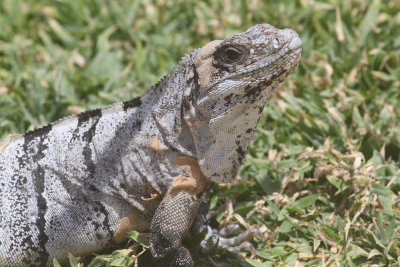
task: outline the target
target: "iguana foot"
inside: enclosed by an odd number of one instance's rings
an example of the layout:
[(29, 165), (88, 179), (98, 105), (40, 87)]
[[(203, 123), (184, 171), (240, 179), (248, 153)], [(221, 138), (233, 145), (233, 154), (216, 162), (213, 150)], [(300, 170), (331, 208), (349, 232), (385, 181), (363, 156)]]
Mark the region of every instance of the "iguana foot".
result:
[[(204, 239), (200, 243), (202, 253), (207, 253), (214, 248), (217, 247), (223, 248), (235, 253), (242, 252), (250, 252), (253, 256), (255, 253), (255, 249), (253, 245), (249, 242), (254, 236), (258, 236), (260, 239), (264, 240), (264, 236), (260, 230), (254, 228), (250, 228), (240, 233), (242, 230), (240, 226), (236, 224), (229, 224), (219, 230), (214, 229), (209, 226), (210, 219), (209, 208), (209, 203), (205, 200), (201, 205), (197, 216), (192, 226), (191, 233), (204, 233), (205, 235)], [(238, 233), (240, 234), (235, 236)]]
[(170, 262), (170, 266), (185, 267), (192, 267), (194, 266), (193, 261), (187, 249), (183, 247), (180, 247), (172, 258)]
[(264, 239), (263, 234), (258, 229), (252, 228), (248, 229), (236, 236), (233, 235), (241, 230), (240, 226), (235, 224), (230, 224), (219, 230), (213, 229), (209, 226), (207, 226), (206, 235), (200, 245), (202, 249), (202, 252), (206, 253), (217, 246), (235, 253), (242, 252), (250, 252), (253, 256), (255, 253), (255, 249), (253, 245), (249, 242), (254, 236), (258, 236), (259, 238)]
[[(177, 249), (169, 252), (169, 254), (157, 258), (156, 263), (166, 267), (193, 267), (194, 265), (193, 261), (188, 250), (182, 246)], [(156, 255), (152, 254), (156, 257), (161, 255), (154, 254)]]

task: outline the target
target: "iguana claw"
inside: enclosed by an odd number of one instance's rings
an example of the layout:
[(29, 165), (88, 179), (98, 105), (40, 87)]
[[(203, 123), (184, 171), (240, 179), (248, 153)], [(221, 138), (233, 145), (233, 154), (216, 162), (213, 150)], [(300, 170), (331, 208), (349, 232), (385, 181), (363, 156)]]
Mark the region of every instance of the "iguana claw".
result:
[(264, 237), (263, 233), (259, 230), (255, 228), (251, 228), (247, 229), (235, 236), (239, 232), (243, 229), (237, 224), (229, 224), (218, 230), (212, 228), (208, 225), (211, 217), (208, 212), (208, 202), (204, 201), (200, 207), (199, 212), (192, 227), (191, 232), (194, 233), (198, 233), (200, 232), (205, 234), (204, 239), (200, 242), (201, 252), (206, 254), (215, 247), (219, 247), (230, 251), (235, 253), (242, 252), (249, 252), (253, 255), (255, 255), (255, 247), (249, 242), (255, 235), (259, 238), (264, 241)]
[(218, 231), (213, 229), (209, 226), (207, 228), (206, 236), (200, 244), (202, 252), (206, 253), (213, 248), (217, 246), (235, 253), (242, 252), (250, 252), (253, 256), (255, 253), (255, 249), (253, 245), (249, 241), (255, 236), (257, 236), (263, 240), (264, 240), (264, 236), (258, 229), (252, 228), (248, 229), (236, 236), (233, 235), (241, 230), (240, 225), (230, 224), (223, 228)]

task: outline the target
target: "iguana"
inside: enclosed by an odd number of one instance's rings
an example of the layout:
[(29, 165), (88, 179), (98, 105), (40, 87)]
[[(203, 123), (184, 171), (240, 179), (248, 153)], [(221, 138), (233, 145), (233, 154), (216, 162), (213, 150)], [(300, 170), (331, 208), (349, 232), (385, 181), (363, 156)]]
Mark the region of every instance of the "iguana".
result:
[(244, 158), (251, 138), (266, 101), (274, 90), (300, 62), (302, 44), (297, 34), (291, 29), (280, 30), (268, 24), (254, 25), (246, 31), (221, 40), (213, 41), (183, 57), (177, 66), (157, 84), (152, 87), (142, 96), (129, 101), (86, 112), (59, 120), (51, 124), (22, 135), (11, 135), (0, 144), (0, 266), (42, 266), (51, 264), (51, 258), (66, 258), (68, 251), (77, 257), (101, 250), (125, 239), (127, 231), (134, 229), (140, 232), (150, 228), (150, 250), (155, 259), (166, 266), (194, 266), (190, 254), (180, 243), (192, 226), (204, 232), (207, 240), (218, 240), (216, 232), (204, 225), (207, 208), (202, 204), (212, 183), (227, 183), (233, 180)]

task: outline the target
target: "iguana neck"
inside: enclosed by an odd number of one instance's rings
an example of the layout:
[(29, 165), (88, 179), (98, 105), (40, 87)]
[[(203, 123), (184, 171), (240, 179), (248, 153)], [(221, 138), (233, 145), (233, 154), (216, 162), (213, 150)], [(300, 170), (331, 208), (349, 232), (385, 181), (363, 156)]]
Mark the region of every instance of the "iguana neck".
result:
[[(141, 131), (144, 135), (160, 135), (161, 140), (158, 140), (170, 150), (177, 151), (188, 156), (195, 157), (195, 146), (189, 129), (184, 119), (184, 105), (188, 103), (185, 98), (185, 93), (192, 92), (197, 83), (194, 71), (193, 59), (198, 51), (194, 51), (182, 58), (178, 65), (158, 83), (150, 88), (140, 99), (145, 108), (149, 113), (147, 117), (143, 122), (144, 124)], [(139, 108), (137, 112), (142, 112)]]

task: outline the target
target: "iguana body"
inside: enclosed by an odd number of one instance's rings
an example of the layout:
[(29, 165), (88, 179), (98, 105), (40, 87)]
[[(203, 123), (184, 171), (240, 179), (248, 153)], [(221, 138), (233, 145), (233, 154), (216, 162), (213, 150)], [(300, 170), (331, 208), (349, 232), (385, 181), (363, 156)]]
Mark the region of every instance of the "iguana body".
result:
[(240, 34), (232, 36), (222, 41), (214, 41), (184, 57), (177, 66), (160, 82), (139, 98), (66, 118), (34, 131), (21, 135), (10, 136), (0, 144), (0, 266), (40, 266), (48, 264), (52, 258), (65, 258), (68, 251), (77, 256), (92, 253), (124, 240), (128, 230), (133, 229), (140, 231), (150, 228), (150, 241), (152, 254), (164, 264), (174, 266), (192, 266), (190, 255), (181, 245), (181, 241), (188, 231), (212, 182), (229, 182), (234, 178), (243, 159), (263, 108), (272, 91), (293, 70), (300, 60), (301, 42), (296, 33), (288, 29), (280, 30), (265, 24), (255, 26)]

